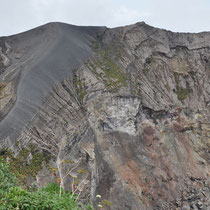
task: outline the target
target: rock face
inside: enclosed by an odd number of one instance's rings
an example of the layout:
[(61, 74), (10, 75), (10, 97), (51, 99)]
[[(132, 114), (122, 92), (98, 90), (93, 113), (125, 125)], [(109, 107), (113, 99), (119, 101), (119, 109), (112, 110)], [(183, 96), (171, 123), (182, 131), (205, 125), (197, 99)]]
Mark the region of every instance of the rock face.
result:
[[(90, 198), (96, 210), (99, 203), (106, 209), (120, 210), (159, 209), (206, 209), (210, 206), (209, 181), (210, 105), (210, 33), (206, 32), (197, 34), (183, 33), (176, 33), (151, 27), (142, 22), (133, 25), (111, 29), (100, 27), (79, 27), (58, 23), (52, 23), (15, 36), (0, 38), (0, 139), (1, 156), (13, 156), (12, 160), (16, 162), (24, 150), (27, 161), (21, 167), (31, 167), (34, 157), (41, 154), (40, 166), (35, 168), (33, 175), (24, 173), (28, 186), (35, 181), (41, 186), (52, 181), (58, 181), (66, 189), (75, 191), (80, 194), (81, 202), (87, 202)], [(14, 170), (20, 177), (22, 172), (15, 168)]]

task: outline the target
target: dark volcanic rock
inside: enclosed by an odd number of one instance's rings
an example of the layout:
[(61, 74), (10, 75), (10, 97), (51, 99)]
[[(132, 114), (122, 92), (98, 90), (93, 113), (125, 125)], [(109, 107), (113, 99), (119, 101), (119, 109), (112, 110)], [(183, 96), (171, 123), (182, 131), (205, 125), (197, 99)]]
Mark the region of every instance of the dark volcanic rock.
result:
[(7, 148), (13, 151), (16, 158), (25, 149), (32, 150), (25, 159), (32, 163), (34, 154), (44, 154), (47, 158), (43, 158), (42, 164), (33, 177), (26, 174), (29, 178), (28, 185), (36, 180), (38, 185), (42, 186), (51, 181), (60, 180), (61, 184), (65, 189), (74, 190), (80, 194), (81, 201), (86, 203), (90, 198), (96, 210), (99, 203), (104, 209), (123, 210), (130, 209), (134, 210), (145, 209), (206, 209), (210, 206), (209, 195), (209, 163), (210, 113), (210, 32), (196, 34), (184, 33), (176, 33), (151, 27), (142, 22), (133, 25), (111, 29), (100, 27), (80, 27), (57, 23), (48, 24), (25, 33), (9, 37), (0, 38), (1, 55), (0, 62), (0, 114), (1, 120), (0, 125), (1, 149)]
[[(91, 54), (90, 42), (94, 40), (94, 36), (103, 29), (95, 27), (80, 27), (59, 23), (51, 23), (24, 33), (9, 37), (6, 39), (5, 43), (10, 46), (11, 44), (13, 51), (8, 55), (12, 58), (8, 60), (14, 60), (5, 73), (1, 76), (2, 80), (6, 82), (12, 79), (15, 84), (16, 82), (17, 89), (15, 90), (16, 98), (15, 104), (5, 118), (1, 120), (0, 127), (1, 131), (0, 135), (0, 139), (6, 138), (9, 134), (11, 138), (17, 138), (17, 136), (21, 130), (33, 117), (36, 113), (43, 99), (48, 93), (51, 88), (58, 82), (61, 81), (72, 74), (72, 71), (82, 65)], [(19, 55), (18, 60), (16, 60)]]

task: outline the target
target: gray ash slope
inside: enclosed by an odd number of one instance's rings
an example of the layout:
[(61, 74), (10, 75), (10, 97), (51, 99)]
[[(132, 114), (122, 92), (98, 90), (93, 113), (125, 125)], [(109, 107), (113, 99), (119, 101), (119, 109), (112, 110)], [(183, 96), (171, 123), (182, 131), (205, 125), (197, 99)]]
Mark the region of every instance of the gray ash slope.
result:
[(8, 114), (0, 121), (0, 139), (3, 139), (7, 137), (16, 138), (23, 127), (33, 118), (43, 99), (49, 92), (50, 88), (57, 83), (61, 81), (65, 78), (71, 75), (73, 70), (78, 68), (91, 54), (91, 50), (90, 46), (97, 34), (103, 32), (104, 28), (102, 27), (81, 27), (60, 23), (50, 23), (45, 25), (21, 34), (3, 38), (3, 39), (7, 46), (3, 46), (4, 52), (6, 52), (6, 47), (9, 48), (7, 53), (11, 60), (6, 71), (0, 75), (0, 79), (6, 82), (12, 80), (15, 82), (16, 88), (14, 97), (16, 97), (15, 102)]
[[(17, 162), (17, 167), (22, 169), (28, 165), (33, 168), (33, 158), (38, 154), (42, 157), (46, 157), (32, 175), (25, 170), (16, 171), (16, 175), (28, 186), (35, 181), (41, 187), (50, 182), (55, 181), (59, 177), (64, 188), (70, 191), (77, 175), (79, 185), (75, 186), (82, 202), (89, 203), (89, 198), (96, 209), (98, 204), (102, 204), (104, 209), (120, 210), (197, 209), (207, 210), (210, 205), (209, 181), (210, 100), (210, 33), (177, 33), (152, 27), (141, 22), (133, 25), (110, 29), (99, 27), (79, 27), (62, 24), (52, 24), (15, 36), (1, 38), (0, 64), (1, 68), (0, 89), (1, 139), (0, 146), (3, 150), (0, 154), (11, 160), (5, 148), (13, 152), (15, 156), (12, 160)], [(23, 158), (28, 162), (19, 163), (21, 150), (28, 151)], [(12, 129), (17, 129), (21, 130), (16, 144)], [(101, 199), (95, 198), (97, 194), (102, 195)], [(78, 69), (72, 74), (74, 68)], [(52, 167), (56, 173), (52, 173)]]

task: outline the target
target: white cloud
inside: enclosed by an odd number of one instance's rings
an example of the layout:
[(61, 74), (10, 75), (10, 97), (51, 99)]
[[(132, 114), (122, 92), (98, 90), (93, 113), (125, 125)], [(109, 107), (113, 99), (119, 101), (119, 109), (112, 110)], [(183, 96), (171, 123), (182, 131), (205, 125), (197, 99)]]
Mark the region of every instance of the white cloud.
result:
[(210, 26), (209, 22), (210, 16), (210, 2), (206, 0), (175, 0), (177, 1), (171, 0), (157, 0), (159, 1), (152, 0), (148, 0), (149, 3), (151, 7), (150, 8), (151, 14), (152, 12), (152, 16), (148, 21), (149, 23), (157, 27), (159, 27), (181, 32), (197, 32), (201, 31), (208, 30), (210, 31)]
[(133, 24), (137, 22), (144, 21), (144, 19), (150, 17), (151, 14), (148, 12), (138, 12), (138, 10), (133, 9), (125, 7), (126, 6), (122, 6), (114, 12), (113, 11), (113, 15), (110, 18), (108, 25), (113, 27), (121, 25)]
[(206, 0), (137, 0), (62, 0), (0, 0), (1, 9), (0, 16), (0, 36), (17, 33), (49, 22), (56, 21), (79, 25), (105, 25), (109, 27), (119, 26), (136, 23), (136, 22), (143, 21), (151, 25), (176, 31), (197, 31), (210, 30), (210, 26), (209, 22), (210, 16), (210, 2)]

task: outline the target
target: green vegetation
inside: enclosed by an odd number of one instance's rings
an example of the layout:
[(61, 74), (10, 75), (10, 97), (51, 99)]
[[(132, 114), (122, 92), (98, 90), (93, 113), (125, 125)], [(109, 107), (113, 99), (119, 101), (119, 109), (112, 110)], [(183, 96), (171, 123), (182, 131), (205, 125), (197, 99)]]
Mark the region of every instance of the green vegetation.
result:
[(63, 118), (63, 122), (64, 121), (66, 125), (68, 125), (68, 121), (67, 120)]
[(74, 85), (76, 93), (74, 94), (69, 87), (68, 87), (64, 84), (62, 85), (65, 90), (69, 93), (70, 97), (75, 98), (73, 99), (77, 99), (74, 97), (78, 97), (76, 98), (80, 101), (78, 102), (82, 102), (84, 98), (87, 94), (87, 91), (85, 89), (85, 85), (84, 83), (79, 77), (76, 73), (77, 69), (74, 69), (73, 85)]
[(135, 84), (135, 87), (134, 85), (135, 88), (130, 92), (135, 96), (137, 96), (141, 97), (142, 93), (140, 85), (137, 84), (139, 83)]
[(85, 169), (78, 169), (77, 172), (83, 174), (87, 173)]
[(106, 206), (111, 206), (112, 204), (112, 202), (104, 199), (102, 201), (102, 196), (100, 195), (96, 195), (96, 197), (98, 200), (98, 205), (97, 205), (99, 209), (103, 208), (104, 204)]
[(149, 68), (147, 67), (146, 66), (143, 70), (143, 74), (146, 75), (147, 75), (148, 71), (149, 73)]
[(113, 203), (107, 200), (102, 200), (102, 203), (106, 205), (107, 206), (111, 206), (112, 204)]
[(178, 100), (182, 101), (181, 102), (187, 98), (190, 93), (191, 90), (188, 82), (186, 82), (186, 88), (180, 87), (179, 80), (179, 74), (175, 72), (174, 75), (175, 80), (176, 84), (176, 91), (175, 91), (177, 95)]
[(139, 98), (142, 94), (142, 92), (140, 88), (137, 89), (133, 91), (132, 92), (133, 95), (135, 96), (139, 96)]
[(111, 44), (103, 46), (102, 45), (101, 43), (94, 41), (93, 41), (90, 46), (92, 49), (92, 50), (96, 52), (96, 54), (100, 53), (100, 51), (102, 51), (107, 52), (105, 53), (109, 55), (116, 60), (118, 60), (122, 58), (125, 54), (123, 47), (124, 46), (120, 43), (117, 43), (115, 42)]
[(66, 91), (68, 92), (71, 97), (75, 97), (74, 96), (70, 89), (66, 87)]
[(176, 93), (179, 100), (182, 101), (187, 98), (190, 92), (190, 89), (188, 84), (186, 88), (177, 87)]
[[(35, 177), (39, 171), (40, 171), (42, 166), (42, 162), (44, 161), (48, 162), (49, 158), (49, 155), (42, 152), (37, 152), (32, 145), (28, 148), (24, 148), (26, 149), (21, 150), (18, 156), (14, 157), (11, 151), (2, 151), (0, 154), (0, 158), (7, 159), (5, 158), (9, 158), (9, 167), (11, 172), (15, 174), (18, 180), (22, 185), (26, 186), (26, 178), (30, 176)], [(30, 153), (32, 155), (32, 159), (31, 159), (28, 164), (26, 161)]]
[(135, 96), (140, 97), (142, 96), (142, 85), (140, 76), (136, 75), (136, 76), (131, 78), (130, 76), (129, 80), (130, 78), (131, 90), (131, 94)]
[(65, 90), (69, 93), (70, 97), (73, 97), (74, 99), (74, 94), (72, 92), (68, 86), (67, 88), (67, 85), (63, 83), (62, 85)]
[(106, 46), (101, 46), (101, 44), (97, 42), (92, 42), (91, 47), (95, 52), (96, 56), (94, 57), (93, 61), (89, 63), (89, 65), (98, 78), (100, 78), (104, 83), (107, 90), (115, 92), (116, 91), (121, 87), (123, 87), (127, 86), (127, 76), (125, 72), (121, 69), (115, 61), (116, 61), (122, 58), (123, 54), (123, 46), (118, 43), (113, 43), (112, 45)]
[[(124, 87), (127, 86), (127, 76), (125, 72), (117, 65), (113, 58), (115, 56), (113, 56), (107, 51), (101, 48), (97, 50), (97, 54), (94, 60), (90, 65), (91, 68), (97, 76), (98, 77), (103, 80), (104, 83), (107, 89), (111, 91), (117, 91), (120, 87)], [(101, 72), (99, 72), (98, 73), (97, 68), (101, 70)], [(119, 56), (119, 54), (116, 55)]]
[(94, 50), (98, 50), (100, 48), (100, 44), (97, 42), (96, 41), (92, 41), (90, 45), (91, 49)]
[(26, 190), (21, 187), (17, 185), (17, 180), (14, 175), (15, 174), (10, 173), (8, 164), (0, 158), (0, 210), (11, 210), (15, 209), (28, 210), (61, 210), (59, 209), (68, 210), (72, 210), (87, 209), (91, 210), (93, 208), (90, 206), (85, 206), (77, 202), (77, 195), (72, 195), (72, 193), (62, 190), (62, 192), (60, 195), (60, 188), (58, 184), (52, 183), (41, 189), (39, 188), (33, 188)]
[(3, 90), (6, 86), (6, 84), (4, 83), (0, 83), (0, 96), (2, 96), (2, 92)]
[(75, 74), (73, 79), (73, 83), (76, 88), (76, 92), (78, 96), (79, 101), (82, 102), (84, 98), (87, 94), (87, 90), (86, 92), (84, 85), (85, 86), (81, 79)]
[(10, 173), (8, 164), (6, 164), (1, 158), (0, 161), (0, 195), (5, 191), (10, 188), (16, 185), (17, 183), (17, 181), (15, 177), (12, 173)]
[(167, 90), (170, 91), (171, 89), (168, 83), (164, 85)]

